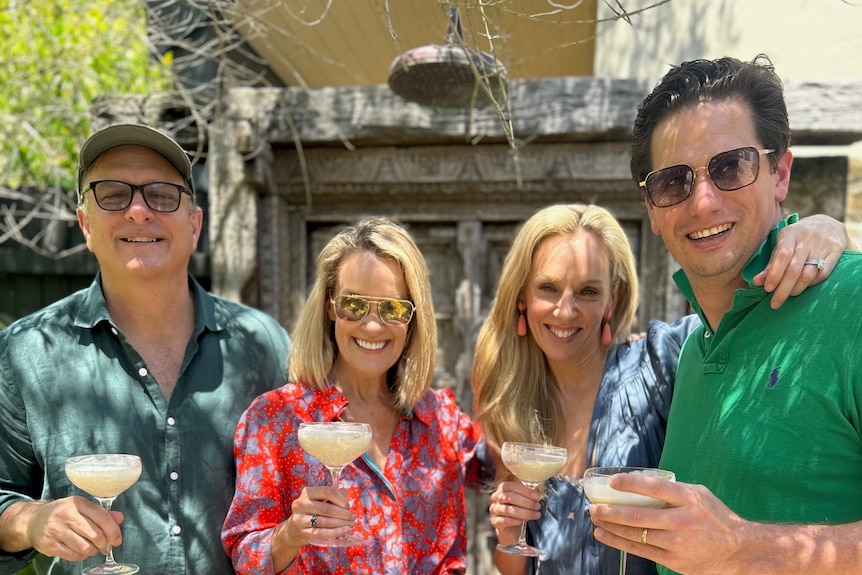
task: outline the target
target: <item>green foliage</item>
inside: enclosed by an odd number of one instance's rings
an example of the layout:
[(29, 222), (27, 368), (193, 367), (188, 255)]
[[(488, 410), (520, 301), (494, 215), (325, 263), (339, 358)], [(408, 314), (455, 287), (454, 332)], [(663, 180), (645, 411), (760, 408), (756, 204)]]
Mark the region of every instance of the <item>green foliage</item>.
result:
[(168, 66), (151, 58), (147, 43), (144, 4), (141, 0), (0, 0), (0, 52), (3, 64), (0, 68), (0, 184), (13, 188), (29, 185), (74, 188), (77, 150), (90, 131), (90, 104), (99, 96), (110, 94), (144, 94), (170, 89)]

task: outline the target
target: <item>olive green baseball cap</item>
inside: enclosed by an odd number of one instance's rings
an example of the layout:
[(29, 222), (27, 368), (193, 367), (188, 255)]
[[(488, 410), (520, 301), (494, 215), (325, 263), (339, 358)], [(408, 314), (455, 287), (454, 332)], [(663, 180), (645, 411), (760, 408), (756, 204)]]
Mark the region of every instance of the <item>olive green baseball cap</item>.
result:
[(135, 145), (149, 148), (161, 154), (177, 169), (184, 179), (189, 190), (194, 193), (191, 162), (188, 153), (172, 138), (164, 133), (149, 126), (141, 124), (114, 124), (96, 132), (87, 139), (80, 151), (78, 171), (78, 192), (81, 193), (83, 175), (99, 156), (111, 149), (125, 145)]

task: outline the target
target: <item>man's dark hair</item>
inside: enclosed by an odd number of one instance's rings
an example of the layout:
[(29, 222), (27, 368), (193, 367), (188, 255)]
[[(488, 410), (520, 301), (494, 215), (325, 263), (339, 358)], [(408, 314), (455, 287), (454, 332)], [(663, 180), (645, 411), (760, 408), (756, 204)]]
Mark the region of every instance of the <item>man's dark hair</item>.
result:
[(685, 62), (671, 69), (639, 106), (633, 129), (631, 165), (631, 172), (636, 184), (644, 179), (652, 169), (651, 142), (656, 126), (665, 118), (689, 106), (704, 102), (716, 102), (731, 99), (741, 100), (749, 105), (752, 112), (756, 133), (760, 141), (754, 144), (775, 150), (768, 157), (773, 170), (790, 144), (789, 122), (783, 94), (783, 86), (769, 58), (761, 53), (748, 63), (729, 57), (712, 60), (701, 59)]

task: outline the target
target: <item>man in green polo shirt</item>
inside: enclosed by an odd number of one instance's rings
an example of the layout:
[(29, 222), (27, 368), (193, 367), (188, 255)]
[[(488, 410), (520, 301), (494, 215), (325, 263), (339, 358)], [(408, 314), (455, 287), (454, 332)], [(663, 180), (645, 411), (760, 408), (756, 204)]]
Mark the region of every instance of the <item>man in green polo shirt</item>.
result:
[[(767, 57), (761, 55), (749, 63), (730, 58), (686, 62), (671, 70), (641, 105), (634, 127), (632, 174), (644, 192), (652, 225), (682, 269), (674, 278), (704, 324), (690, 335), (681, 352), (661, 467), (676, 472), (677, 483), (619, 474), (611, 483), (619, 489), (652, 495), (666, 502), (665, 510), (595, 504), (591, 511), (597, 540), (661, 563), (660, 571), (702, 575), (753, 574), (859, 574), (862, 563), (862, 281), (862, 253), (844, 252), (830, 277), (774, 310), (770, 307), (768, 294), (752, 280), (764, 267), (778, 231), (796, 218), (782, 216), (781, 203), (787, 195), (792, 161), (789, 124), (780, 81)], [(822, 273), (828, 262), (816, 257), (806, 262), (806, 273)]]
[[(275, 320), (260, 311), (210, 295), (189, 275), (188, 266), (202, 228), (202, 210), (196, 203), (189, 158), (179, 145), (166, 135), (143, 125), (114, 125), (92, 135), (80, 152), (78, 219), (89, 249), (96, 255), (100, 271), (91, 286), (0, 330), (0, 573), (15, 572), (31, 560), (36, 573), (79, 575), (83, 568), (103, 563), (108, 545), (114, 545), (117, 562), (138, 564), (144, 574), (233, 575), (233, 570), (218, 537), (234, 491), (235, 471), (232, 447), (236, 423), (253, 398), (286, 382), (287, 333)], [(95, 453), (127, 453), (141, 456), (141, 478), (118, 498), (111, 514), (70, 483), (63, 467), (67, 457)]]

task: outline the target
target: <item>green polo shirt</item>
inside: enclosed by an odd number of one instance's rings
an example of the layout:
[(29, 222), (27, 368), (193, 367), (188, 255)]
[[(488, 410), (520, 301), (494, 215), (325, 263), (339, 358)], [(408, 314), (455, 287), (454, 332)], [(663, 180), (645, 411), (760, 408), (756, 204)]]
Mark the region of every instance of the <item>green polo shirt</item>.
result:
[[(91, 286), (16, 322), (0, 332), (0, 513), (21, 498), (52, 499), (85, 494), (71, 485), (64, 472), (64, 459), (75, 454), (118, 452), (140, 455), (144, 467), (139, 481), (117, 498), (113, 508), (124, 513), (123, 544), (115, 550), (115, 559), (139, 564), (142, 573), (218, 575), (234, 573), (218, 537), (234, 492), (235, 472), (232, 449), (235, 427), (244, 410), (257, 395), (285, 384), (288, 334), (272, 317), (254, 309), (207, 294), (191, 277), (188, 284), (195, 296), (196, 323), (174, 392), (168, 402), (141, 358), (110, 320), (98, 275)], [(0, 554), (0, 572), (23, 566), (20, 560), (33, 558), (37, 573), (80, 575), (82, 568), (103, 562), (102, 555), (75, 564), (31, 553), (18, 556)]]
[(753, 276), (765, 267), (785, 219), (772, 232), (741, 273), (749, 288), (736, 290), (732, 306), (714, 333), (708, 327), (685, 274), (678, 271), (675, 280), (705, 324), (692, 332), (681, 352), (661, 466), (675, 472), (679, 481), (704, 484), (735, 512), (747, 519), (761, 522), (838, 524), (862, 520), (862, 276), (862, 253), (845, 252), (829, 279), (788, 300), (780, 310), (770, 308), (770, 295), (752, 283)]

